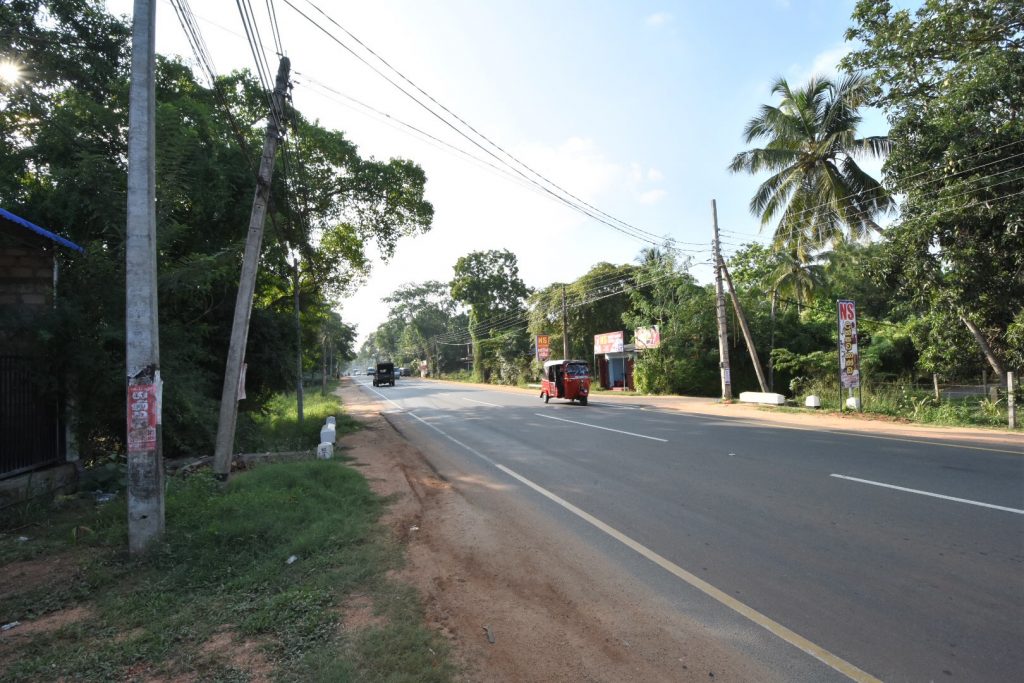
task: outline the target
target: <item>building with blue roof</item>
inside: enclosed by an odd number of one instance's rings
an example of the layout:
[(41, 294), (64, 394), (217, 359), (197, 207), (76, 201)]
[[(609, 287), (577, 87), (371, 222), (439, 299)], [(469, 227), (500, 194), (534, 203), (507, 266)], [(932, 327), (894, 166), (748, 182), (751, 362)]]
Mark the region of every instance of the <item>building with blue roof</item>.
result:
[(61, 386), (60, 378), (51, 377), (45, 368), (52, 366), (42, 354), (36, 332), (40, 320), (54, 305), (59, 268), (62, 258), (84, 252), (82, 247), (59, 235), (0, 207), (0, 481), (26, 472), (65, 463), (68, 457), (63, 400), (57, 387)]

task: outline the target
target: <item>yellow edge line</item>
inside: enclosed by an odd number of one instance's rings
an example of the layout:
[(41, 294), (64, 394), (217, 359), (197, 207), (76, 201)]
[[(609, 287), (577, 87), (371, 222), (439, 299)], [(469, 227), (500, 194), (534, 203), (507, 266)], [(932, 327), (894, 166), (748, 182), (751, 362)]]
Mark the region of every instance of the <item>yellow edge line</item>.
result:
[(854, 681), (881, 683), (878, 679), (743, 603), (624, 534), (604, 522), (501, 464), (492, 463), (499, 469), (582, 519), (656, 564), (698, 590), (815, 658)]
[(407, 414), (456, 444), (552, 501), (713, 599), (849, 678), (860, 683), (881, 683), (880, 680), (736, 599), (602, 521), (546, 489), (455, 438), (429, 422), (411, 412)]

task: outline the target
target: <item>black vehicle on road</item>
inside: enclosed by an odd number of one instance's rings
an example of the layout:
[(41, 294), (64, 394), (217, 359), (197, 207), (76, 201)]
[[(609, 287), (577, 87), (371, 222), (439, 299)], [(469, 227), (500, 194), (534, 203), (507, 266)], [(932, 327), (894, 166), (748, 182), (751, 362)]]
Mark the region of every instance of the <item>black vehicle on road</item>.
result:
[(390, 362), (385, 362), (377, 364), (372, 386), (378, 387), (386, 384), (391, 386), (395, 386), (395, 371), (394, 364)]

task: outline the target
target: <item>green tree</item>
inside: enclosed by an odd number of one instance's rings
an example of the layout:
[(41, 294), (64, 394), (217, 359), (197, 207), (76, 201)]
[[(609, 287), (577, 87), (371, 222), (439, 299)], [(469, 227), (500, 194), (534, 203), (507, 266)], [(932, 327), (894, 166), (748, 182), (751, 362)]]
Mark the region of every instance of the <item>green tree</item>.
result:
[(549, 334), (553, 357), (561, 357), (563, 348), (562, 321), (562, 298), (563, 286), (565, 291), (567, 324), (569, 332), (569, 356), (575, 358), (590, 358), (593, 348), (593, 338), (596, 334), (622, 329), (622, 316), (630, 307), (629, 289), (634, 285), (637, 267), (631, 264), (617, 265), (602, 262), (595, 265), (585, 274), (573, 282), (566, 285), (555, 283), (532, 294), (530, 298), (530, 335)]
[(452, 298), (468, 307), (470, 312), (468, 329), (473, 343), (473, 377), (479, 381), (487, 380), (484, 368), (484, 348), (479, 341), (501, 331), (502, 327), (524, 312), (524, 301), (529, 292), (519, 276), (517, 257), (508, 250), (490, 250), (483, 252), (474, 252), (459, 258), (454, 267), (454, 277), (450, 286)]
[[(87, 250), (63, 261), (56, 306), (49, 319), (28, 330), (59, 374), (67, 377), (67, 392), (76, 405), (76, 427), (85, 458), (120, 450), (124, 429), (124, 239), (129, 27), (94, 0), (17, 0), (0, 4), (0, 35), (25, 64), (26, 80), (0, 93), (0, 205), (60, 232)], [(157, 58), (157, 220), (162, 364), (165, 375), (164, 414), (165, 453), (171, 455), (210, 450), (254, 179), (253, 166), (245, 151), (260, 148), (266, 95), (249, 73), (230, 74), (219, 81), (219, 92), (200, 85), (184, 63)], [(324, 340), (345, 337), (331, 310), (330, 299), (355, 287), (366, 270), (365, 244), (372, 244), (385, 258), (393, 252), (395, 240), (428, 229), (433, 208), (423, 199), (424, 175), (412, 162), (364, 160), (342, 134), (308, 123), (296, 112), (303, 166), (287, 168), (279, 158), (249, 336), (246, 411), (260, 410), (270, 392), (291, 387), (294, 376), (295, 340), (289, 250), (302, 253), (302, 323), (306, 366), (323, 365)]]
[(700, 286), (687, 271), (688, 262), (681, 262), (673, 251), (656, 249), (642, 252), (638, 260), (640, 264), (636, 276), (637, 287), (630, 291), (631, 308), (623, 315), (623, 321), (629, 329), (658, 323), (661, 331), (661, 346), (657, 349), (639, 352), (634, 371), (635, 382), (639, 391), (654, 393), (713, 395), (717, 387), (718, 367), (717, 337), (713, 288)]
[(824, 266), (818, 263), (810, 262), (803, 257), (797, 249), (792, 251), (777, 251), (774, 267), (770, 275), (772, 302), (779, 301), (784, 304), (794, 304), (799, 314), (803, 307), (812, 300), (815, 292), (824, 285)]
[(402, 320), (405, 324), (401, 352), (406, 359), (426, 359), (431, 376), (435, 376), (447, 370), (455, 369), (453, 348), (441, 342), (442, 335), (448, 333), (455, 314), (456, 303), (451, 298), (447, 283), (428, 281), (423, 283), (404, 285), (382, 300), (392, 306), (388, 318)]
[(880, 229), (874, 216), (889, 209), (891, 201), (886, 191), (856, 164), (859, 158), (884, 155), (890, 147), (886, 137), (857, 138), (856, 129), (861, 120), (858, 111), (871, 94), (870, 81), (854, 74), (835, 81), (825, 78), (812, 78), (805, 87), (795, 89), (782, 77), (773, 84), (772, 94), (782, 97), (778, 105), (763, 105), (759, 114), (749, 121), (744, 131), (746, 144), (764, 139), (766, 145), (736, 155), (729, 166), (731, 172), (772, 173), (761, 185), (749, 204), (751, 213), (759, 217), (764, 227), (778, 218), (774, 234), (776, 249), (797, 253), (805, 262), (814, 251), (847, 239), (859, 240)]
[(1019, 0), (926, 0), (917, 11), (895, 10), (889, 1), (860, 0), (846, 37), (864, 44), (845, 59), (849, 68), (863, 70), (878, 88), (872, 103), (884, 109), (890, 121), (893, 151), (885, 166), (886, 181), (893, 191), (904, 195), (899, 222), (887, 232), (888, 258), (877, 270), (877, 277), (914, 302), (918, 315), (962, 324), (987, 362), (1002, 378), (1007, 364), (1023, 356), (1009, 329), (1024, 307), (1024, 176), (1019, 167), (1024, 147), (1024, 4)]

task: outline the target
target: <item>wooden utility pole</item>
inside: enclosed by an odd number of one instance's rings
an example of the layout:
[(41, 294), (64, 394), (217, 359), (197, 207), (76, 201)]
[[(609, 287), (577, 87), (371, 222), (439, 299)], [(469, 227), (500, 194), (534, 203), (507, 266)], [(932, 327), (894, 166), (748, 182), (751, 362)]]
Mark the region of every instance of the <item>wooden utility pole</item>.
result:
[(563, 338), (563, 360), (570, 360), (569, 349), (567, 315), (566, 294), (565, 285), (563, 284), (561, 288), (562, 290), (562, 316)]
[(739, 302), (728, 270), (724, 261), (720, 261), (719, 266), (725, 277), (734, 309), (736, 315), (744, 337), (759, 383), (762, 392), (769, 393), (769, 388), (764, 375), (749, 329), (743, 310)]
[(722, 390), (722, 401), (732, 401), (731, 378), (728, 351), (728, 339), (727, 324), (722, 279), (722, 272), (719, 266), (722, 262), (719, 240), (719, 231), (717, 217), (717, 207), (716, 202), (713, 198), (712, 203), (714, 238), (713, 242), (715, 265), (716, 312), (720, 360), (720, 370)]
[(161, 409), (162, 381), (160, 373), (159, 350), (155, 190), (155, 0), (135, 0), (133, 14), (128, 146), (126, 251), (126, 299), (127, 441), (128, 463), (127, 501), (129, 548), (131, 555), (139, 554), (163, 534), (165, 522), (164, 477), (162, 458)]
[(291, 61), (286, 57), (281, 57), (269, 114), (264, 147), (258, 174), (235, 309), (223, 387), (214, 457), (214, 474), (221, 481), (228, 479), (233, 452), (237, 418), (237, 405), (240, 374), (245, 354), (250, 317), (273, 172), (274, 160), (279, 139), (283, 134), (281, 121)]

